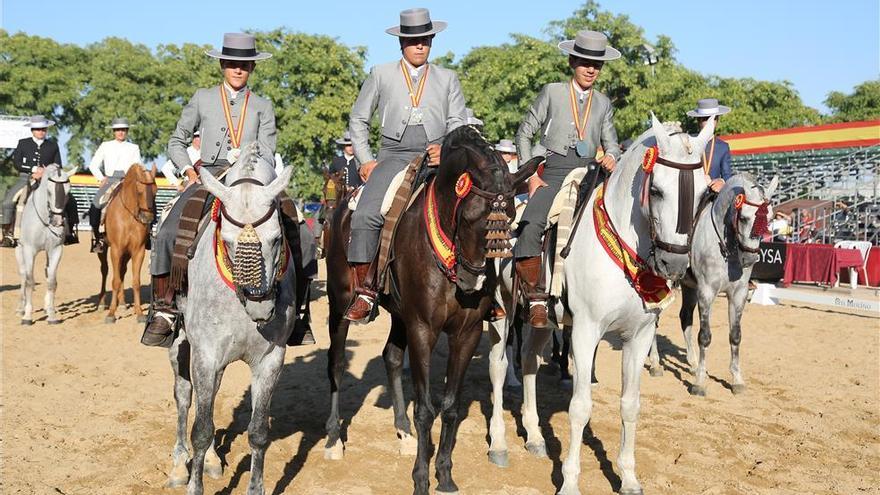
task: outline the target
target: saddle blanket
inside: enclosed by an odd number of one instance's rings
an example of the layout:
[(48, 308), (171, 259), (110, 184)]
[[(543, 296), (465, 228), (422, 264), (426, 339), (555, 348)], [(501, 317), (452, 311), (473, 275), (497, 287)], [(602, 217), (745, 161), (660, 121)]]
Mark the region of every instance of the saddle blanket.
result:
[[(385, 193), (380, 210), (383, 217), (387, 215), (390, 209), (396, 193), (403, 183), (407, 169), (405, 168), (396, 174), (391, 181), (388, 188)], [(360, 197), (360, 193), (362, 192), (364, 185), (361, 185), (354, 190), (349, 200), (348, 204), (349, 210), (356, 211)]]

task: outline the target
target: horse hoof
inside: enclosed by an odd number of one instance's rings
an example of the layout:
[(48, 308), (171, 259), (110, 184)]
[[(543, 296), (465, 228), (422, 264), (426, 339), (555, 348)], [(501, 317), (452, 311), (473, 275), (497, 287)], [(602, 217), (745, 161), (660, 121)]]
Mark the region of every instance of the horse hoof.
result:
[(547, 458), (546, 445), (544, 442), (540, 443), (527, 443), (526, 448), (529, 453), (538, 458)]
[(62, 320), (58, 320), (56, 319), (54, 320), (48, 320), (47, 324), (48, 323), (50, 325), (57, 325), (62, 323)]
[(747, 388), (745, 384), (733, 384), (731, 387), (732, 392), (734, 395), (738, 395), (743, 393), (746, 392)]
[(638, 489), (621, 489), (619, 493), (621, 495), (644, 495), (644, 491), (640, 488), (636, 488)]
[(411, 435), (407, 435), (405, 436), (401, 436), (399, 440), (399, 455), (411, 457), (416, 455), (417, 453), (418, 444), (416, 438)]
[(166, 488), (177, 488), (185, 486), (188, 484), (189, 479), (188, 472), (180, 476), (170, 476), (165, 485)]
[(204, 467), (204, 474), (210, 478), (216, 480), (222, 478), (223, 470), (221, 464), (213, 465), (206, 463)]
[(147, 321), (147, 316), (145, 315), (138, 315), (137, 318), (137, 322), (140, 323), (146, 323)]
[(655, 368), (653, 367), (649, 369), (649, 373), (651, 377), (659, 377), (663, 376), (663, 369), (659, 367)]
[(31, 326), (33, 323), (34, 322), (30, 319), (21, 319), (21, 325), (26, 326)]
[(112, 316), (107, 316), (106, 318), (105, 316), (104, 323), (107, 324), (114, 324), (116, 320), (116, 318)]
[(325, 447), (324, 458), (328, 460), (342, 460), (344, 456), (344, 447), (342, 441), (337, 441), (333, 446), (329, 447)]
[(692, 385), (689, 391), (690, 394), (694, 396), (705, 397), (706, 395), (706, 388), (702, 386)]
[(458, 495), (459, 491), (455, 483), (451, 481), (445, 484), (441, 484), (436, 488), (434, 493), (438, 495)]
[(489, 461), (499, 467), (506, 468), (509, 466), (509, 458), (507, 450), (499, 451), (493, 451), (489, 450), (488, 455)]

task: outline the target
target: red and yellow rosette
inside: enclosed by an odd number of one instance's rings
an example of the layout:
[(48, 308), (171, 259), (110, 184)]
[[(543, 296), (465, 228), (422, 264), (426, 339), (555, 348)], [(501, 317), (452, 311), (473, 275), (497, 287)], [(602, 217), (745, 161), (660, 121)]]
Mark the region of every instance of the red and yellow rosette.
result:
[(744, 194), (740, 193), (735, 197), (734, 201), (734, 205), (735, 209), (740, 210), (745, 201), (745, 197)]
[(469, 193), (473, 185), (472, 179), (469, 173), (465, 172), (457, 179), (455, 186), (455, 191), (456, 195), (459, 199), (466, 197)]
[(643, 159), (642, 166), (643, 171), (647, 174), (651, 174), (659, 156), (659, 150), (657, 146), (653, 146), (646, 149)]

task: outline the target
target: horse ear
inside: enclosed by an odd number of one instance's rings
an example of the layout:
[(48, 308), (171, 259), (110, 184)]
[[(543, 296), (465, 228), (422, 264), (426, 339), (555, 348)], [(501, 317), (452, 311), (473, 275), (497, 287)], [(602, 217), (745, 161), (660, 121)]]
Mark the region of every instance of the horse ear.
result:
[(273, 200), (280, 194), (285, 191), (290, 181), (293, 169), (293, 166), (285, 166), (280, 173), (269, 185), (265, 186), (262, 190), (264, 192), (266, 201), (269, 202)]
[(66, 171), (65, 172), (68, 176), (69, 177), (74, 175), (77, 173), (79, 166), (77, 165), (73, 165), (73, 167)]
[(773, 195), (778, 187), (779, 181), (779, 176), (775, 174), (770, 183), (765, 190), (765, 199), (769, 200)]
[(542, 156), (535, 156), (518, 169), (513, 175), (513, 180), (514, 186), (521, 184), (535, 174), (539, 165), (546, 159)]
[(716, 125), (715, 120), (715, 115), (710, 116), (706, 124), (695, 139), (695, 143), (693, 149), (697, 152), (702, 153), (705, 149), (707, 145), (714, 135)]
[(652, 130), (659, 150), (662, 152), (669, 149), (670, 142), (669, 137), (664, 126), (662, 124), (657, 118), (653, 112), (651, 113)]
[(223, 203), (228, 203), (230, 196), (229, 188), (227, 187), (214, 177), (207, 169), (207, 167), (201, 167), (199, 174), (200, 181), (208, 192), (218, 198)]

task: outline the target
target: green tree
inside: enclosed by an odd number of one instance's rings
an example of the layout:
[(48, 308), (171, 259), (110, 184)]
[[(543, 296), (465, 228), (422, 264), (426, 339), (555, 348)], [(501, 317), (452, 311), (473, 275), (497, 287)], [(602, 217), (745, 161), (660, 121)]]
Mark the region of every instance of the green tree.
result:
[(846, 94), (836, 91), (829, 93), (824, 103), (832, 111), (829, 118), (830, 122), (838, 122), (872, 120), (880, 119), (880, 79), (863, 82), (854, 88), (853, 94)]

